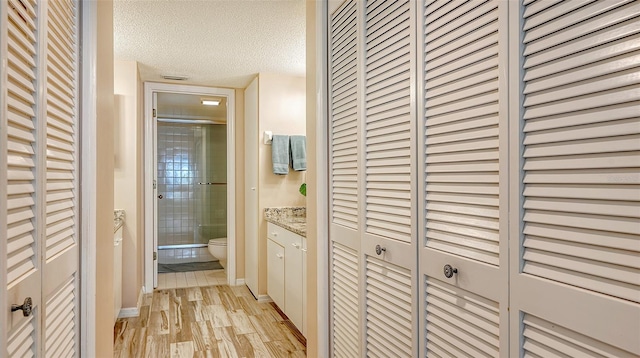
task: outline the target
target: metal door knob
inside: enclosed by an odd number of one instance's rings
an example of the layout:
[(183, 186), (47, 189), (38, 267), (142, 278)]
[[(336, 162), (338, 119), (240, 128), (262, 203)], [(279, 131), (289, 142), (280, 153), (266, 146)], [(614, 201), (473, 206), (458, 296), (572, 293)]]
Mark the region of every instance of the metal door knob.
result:
[(19, 305), (13, 304), (11, 306), (11, 312), (16, 312), (14, 311), (22, 310), (23, 314), (23, 316), (27, 317), (31, 315), (32, 311), (32, 299), (31, 297), (27, 297), (24, 301), (23, 305)]
[(159, 200), (160, 199), (163, 199), (163, 195), (158, 195)]
[(376, 244), (375, 251), (377, 255), (381, 255), (384, 252), (386, 252), (386, 248), (385, 247), (381, 247), (379, 244), (377, 246)]
[(447, 278), (451, 278), (453, 275), (458, 273), (458, 269), (451, 266), (452, 265), (446, 264), (443, 269), (445, 277)]

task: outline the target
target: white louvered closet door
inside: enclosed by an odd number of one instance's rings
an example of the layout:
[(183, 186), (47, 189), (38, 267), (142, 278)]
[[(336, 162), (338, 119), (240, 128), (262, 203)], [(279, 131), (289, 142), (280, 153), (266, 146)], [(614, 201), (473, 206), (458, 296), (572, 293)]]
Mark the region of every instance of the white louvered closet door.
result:
[(514, 58), (514, 67), (523, 67), (522, 76), (514, 80), (513, 92), (521, 94), (523, 109), (519, 113), (516, 105), (514, 115), (522, 119), (522, 129), (514, 128), (513, 136), (519, 138), (512, 149), (523, 147), (522, 158), (514, 158), (511, 180), (514, 184), (513, 206), (521, 208), (513, 212), (512, 221), (516, 223), (512, 237), (511, 316), (512, 333), (511, 340), (512, 355), (519, 353), (534, 357), (564, 356), (587, 357), (635, 357), (640, 355), (640, 43), (640, 4), (636, 1), (524, 1), (522, 5), (513, 7), (514, 27), (511, 32), (523, 32), (521, 47), (522, 58)]
[(78, 85), (78, 15), (77, 2), (70, 0), (48, 0), (46, 4), (47, 13), (46, 20), (46, 71), (44, 99), (46, 126), (46, 167), (42, 173), (46, 175), (43, 202), (44, 215), (46, 219), (40, 239), (43, 246), (43, 277), (44, 329), (44, 352), (46, 357), (68, 357), (77, 355), (79, 330), (79, 277), (78, 208), (77, 141)]
[[(7, 309), (0, 315), (3, 326), (0, 337), (3, 356), (16, 357), (40, 356), (45, 357), (77, 357), (79, 345), (77, 207), (77, 111), (78, 59), (77, 4), (72, 1), (9, 0), (0, 4), (0, 20), (8, 25), (1, 32), (3, 61), (6, 57), (8, 65), (0, 80), (4, 84), (0, 98), (2, 117), (0, 124), (0, 169), (8, 175), (0, 180), (1, 191), (0, 226), (6, 230), (1, 239), (3, 257), (0, 269), (3, 284), (2, 303)], [(22, 304), (27, 296), (32, 298), (33, 312), (26, 318), (21, 311), (10, 313), (8, 307), (12, 304)]]
[(388, 356), (411, 357), (417, 355), (417, 323), (413, 313), (417, 308), (417, 295), (413, 287), (416, 279), (415, 224), (415, 162), (415, 96), (412, 92), (415, 70), (415, 34), (414, 1), (365, 1), (347, 0), (331, 15), (329, 48), (330, 54), (330, 84), (331, 210), (331, 323), (332, 355), (336, 357), (384, 357)]
[(361, 221), (358, 216), (360, 207), (358, 190), (359, 180), (359, 162), (358, 155), (361, 144), (359, 137), (360, 123), (358, 69), (360, 32), (357, 25), (362, 23), (358, 17), (359, 2), (355, 0), (347, 0), (332, 14), (329, 25), (330, 37), (329, 47), (330, 59), (329, 70), (330, 96), (330, 181), (331, 190), (330, 243), (330, 286), (331, 298), (330, 302), (331, 352), (332, 356), (338, 358), (360, 357), (360, 335), (359, 273), (360, 229)]
[[(7, 62), (6, 71), (2, 71), (0, 95), (1, 106), (0, 127), (0, 174), (0, 201), (0, 227), (2, 231), (0, 238), (2, 246), (0, 262), (2, 281), (0, 324), (4, 325), (0, 343), (0, 356), (27, 357), (38, 355), (37, 337), (42, 313), (41, 294), (41, 264), (38, 226), (43, 218), (38, 212), (40, 206), (36, 205), (37, 188), (41, 181), (36, 179), (36, 175), (40, 174), (39, 157), (36, 153), (36, 126), (38, 66), (36, 62), (40, 42), (36, 30), (41, 20), (41, 14), (35, 0), (11, 0), (1, 2), (0, 19), (4, 25), (0, 34), (2, 63)], [(12, 304), (22, 304), (28, 296), (32, 299), (33, 313), (25, 318), (21, 311), (10, 313), (8, 307)]]
[(416, 230), (415, 219), (416, 200), (415, 125), (416, 121), (414, 84), (415, 78), (415, 0), (377, 0), (364, 2), (362, 10), (364, 21), (363, 28), (362, 85), (362, 117), (360, 137), (362, 144), (359, 178), (360, 196), (360, 212), (362, 235), (360, 250), (361, 286), (364, 290), (364, 349), (363, 354), (368, 357), (412, 357), (417, 355), (417, 292), (414, 288), (417, 280)]
[(423, 136), (421, 166), (422, 187), (420, 228), (421, 246), (419, 250), (421, 305), (421, 356), (434, 357), (506, 357), (508, 349), (508, 234), (507, 137), (507, 37), (508, 13), (505, 1), (452, 1), (437, 0), (424, 2), (422, 10), (422, 91), (424, 110), (419, 132)]

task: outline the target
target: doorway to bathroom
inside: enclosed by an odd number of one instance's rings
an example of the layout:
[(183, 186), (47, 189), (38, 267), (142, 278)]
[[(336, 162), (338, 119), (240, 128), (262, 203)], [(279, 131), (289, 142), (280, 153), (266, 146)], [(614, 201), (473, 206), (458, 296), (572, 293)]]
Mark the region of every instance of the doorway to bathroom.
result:
[(197, 284), (202, 287), (202, 280), (212, 284), (235, 283), (235, 186), (234, 120), (234, 90), (152, 83), (145, 83), (145, 183), (150, 190), (145, 191), (145, 291), (150, 292), (155, 288), (175, 288), (179, 285), (185, 286)]

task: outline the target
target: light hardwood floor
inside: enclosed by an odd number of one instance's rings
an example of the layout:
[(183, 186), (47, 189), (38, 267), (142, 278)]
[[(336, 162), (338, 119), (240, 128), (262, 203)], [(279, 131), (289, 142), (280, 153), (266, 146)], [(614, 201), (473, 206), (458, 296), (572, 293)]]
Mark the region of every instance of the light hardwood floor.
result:
[(200, 287), (190, 287), (155, 290), (153, 294), (146, 294), (139, 317), (118, 319), (114, 328), (114, 357), (306, 357), (306, 340), (280, 310), (273, 303), (258, 303), (246, 286), (231, 286), (223, 284)]

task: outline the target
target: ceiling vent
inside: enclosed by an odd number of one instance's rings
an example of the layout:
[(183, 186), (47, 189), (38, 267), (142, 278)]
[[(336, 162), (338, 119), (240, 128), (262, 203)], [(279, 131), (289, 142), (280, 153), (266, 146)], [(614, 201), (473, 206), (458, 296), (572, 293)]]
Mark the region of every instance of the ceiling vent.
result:
[(167, 80), (171, 80), (182, 81), (186, 80), (189, 78), (187, 76), (177, 75), (162, 75), (163, 78)]

